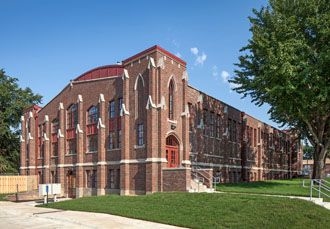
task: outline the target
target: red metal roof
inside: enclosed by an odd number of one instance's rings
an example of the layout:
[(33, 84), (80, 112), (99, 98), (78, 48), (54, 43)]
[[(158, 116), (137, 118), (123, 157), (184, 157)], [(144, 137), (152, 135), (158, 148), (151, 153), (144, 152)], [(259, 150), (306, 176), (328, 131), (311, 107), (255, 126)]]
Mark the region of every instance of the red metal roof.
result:
[(119, 65), (105, 65), (107, 66), (103, 66), (95, 68), (84, 73), (75, 79), (73, 80), (76, 81), (83, 81), (87, 80), (96, 79), (114, 76), (118, 76), (122, 74), (123, 72), (123, 66)]
[(181, 64), (185, 66), (186, 66), (186, 62), (180, 58), (164, 49), (161, 47), (157, 45), (155, 45), (135, 55), (124, 60), (123, 61), (124, 64), (133, 60), (134, 59), (139, 58), (137, 57), (143, 56), (150, 52), (157, 51), (159, 51), (166, 55), (175, 60)]

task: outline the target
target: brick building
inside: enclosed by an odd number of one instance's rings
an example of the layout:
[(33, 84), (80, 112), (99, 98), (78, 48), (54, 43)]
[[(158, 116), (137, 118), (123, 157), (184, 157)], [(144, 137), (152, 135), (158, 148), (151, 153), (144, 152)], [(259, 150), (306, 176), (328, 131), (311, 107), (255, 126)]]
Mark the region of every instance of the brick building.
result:
[(220, 178), (222, 182), (252, 181), (288, 177), (296, 174), (300, 170), (302, 157), (299, 140), (294, 140), (288, 133), (276, 129), (188, 85), (188, 76), (185, 62), (181, 59), (158, 46), (154, 46), (125, 60), (121, 64), (104, 66), (93, 69), (72, 80), (61, 92), (42, 108), (35, 105), (25, 110), (21, 120), (22, 131), (21, 140), (21, 161), (20, 174), (38, 175), (40, 183), (62, 183), (63, 194), (73, 197), (118, 193), (123, 195), (134, 194), (144, 194), (165, 191), (186, 191), (191, 188), (194, 176), (202, 176), (210, 180), (212, 173)]

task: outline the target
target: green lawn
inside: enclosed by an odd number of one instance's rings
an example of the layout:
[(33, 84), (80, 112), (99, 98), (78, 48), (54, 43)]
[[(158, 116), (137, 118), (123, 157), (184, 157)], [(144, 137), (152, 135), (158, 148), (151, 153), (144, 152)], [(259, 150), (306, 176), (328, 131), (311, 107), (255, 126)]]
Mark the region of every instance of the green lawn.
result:
[[(245, 183), (223, 184), (218, 184), (216, 188), (217, 191), (227, 192), (244, 193), (267, 194), (272, 195), (300, 196), (310, 197), (310, 180), (305, 179), (305, 184), (303, 188), (303, 179), (292, 179), (290, 180), (276, 180), (262, 181)], [(322, 196), (325, 201), (330, 201), (330, 197)], [(318, 197), (317, 191), (313, 191), (313, 196)]]
[(222, 184), (218, 184), (216, 188), (217, 191), (227, 192), (244, 193), (252, 193), (265, 194), (280, 195), (303, 196), (309, 196), (310, 191), (309, 187), (310, 183), (306, 178), (305, 183), (305, 187), (303, 187), (303, 179), (293, 179), (291, 180), (277, 180), (263, 181), (244, 183)]
[(47, 207), (70, 210), (106, 213), (174, 225), (192, 228), (328, 228), (330, 224), (330, 211), (324, 208), (303, 200), (275, 197), (222, 193), (207, 194), (199, 193), (156, 193), (158, 194), (139, 196), (119, 196), (115, 195), (83, 198), (49, 204)]

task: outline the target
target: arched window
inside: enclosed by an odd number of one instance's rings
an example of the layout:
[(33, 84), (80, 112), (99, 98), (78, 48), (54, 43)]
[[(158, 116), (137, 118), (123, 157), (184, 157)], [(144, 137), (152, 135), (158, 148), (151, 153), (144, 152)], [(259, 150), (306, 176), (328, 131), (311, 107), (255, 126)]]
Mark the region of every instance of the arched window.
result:
[(135, 89), (135, 116), (137, 120), (140, 116), (141, 118), (143, 113), (146, 105), (144, 102), (145, 99), (143, 98), (145, 97), (144, 92), (144, 83), (143, 79), (141, 75), (139, 75), (136, 82)]
[(94, 124), (98, 122), (98, 108), (96, 106), (92, 106), (88, 111), (88, 124)]
[(76, 104), (72, 104), (72, 106), (71, 104), (67, 111), (67, 129), (71, 129), (75, 128), (78, 122), (78, 121), (77, 105)]
[(168, 105), (169, 111), (168, 109), (169, 114), (168, 112), (168, 118), (171, 120), (175, 119), (174, 118), (174, 85), (173, 78), (170, 82), (169, 86), (169, 90)]

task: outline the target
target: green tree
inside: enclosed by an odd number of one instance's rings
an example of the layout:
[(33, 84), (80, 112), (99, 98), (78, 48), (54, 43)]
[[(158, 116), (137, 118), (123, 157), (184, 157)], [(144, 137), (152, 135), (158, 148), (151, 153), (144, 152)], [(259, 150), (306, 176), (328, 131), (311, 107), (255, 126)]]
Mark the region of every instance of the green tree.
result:
[(246, 46), (241, 49), (242, 54), (239, 58), (238, 68), (235, 77), (229, 81), (238, 85), (234, 90), (245, 97), (250, 95), (252, 102), (259, 106), (267, 102), (270, 106), (269, 113), (272, 120), (297, 130), (303, 137), (307, 137), (314, 148), (313, 156), (314, 160), (313, 173), (313, 178), (322, 178), (325, 160), (330, 147), (330, 103), (329, 99), (330, 87), (330, 7), (329, 0), (269, 0), (269, 5), (258, 10), (253, 9), (254, 16), (250, 17), (252, 37)]
[(34, 94), (30, 88), (21, 89), (18, 84), (18, 79), (10, 77), (5, 74), (4, 70), (0, 69), (0, 173), (11, 173), (18, 172), (19, 164), (19, 155), (20, 147), (19, 138), (20, 132), (19, 128), (20, 124), (20, 118), (23, 112), (23, 109), (33, 104), (37, 104), (41, 102), (42, 97), (38, 94)]

